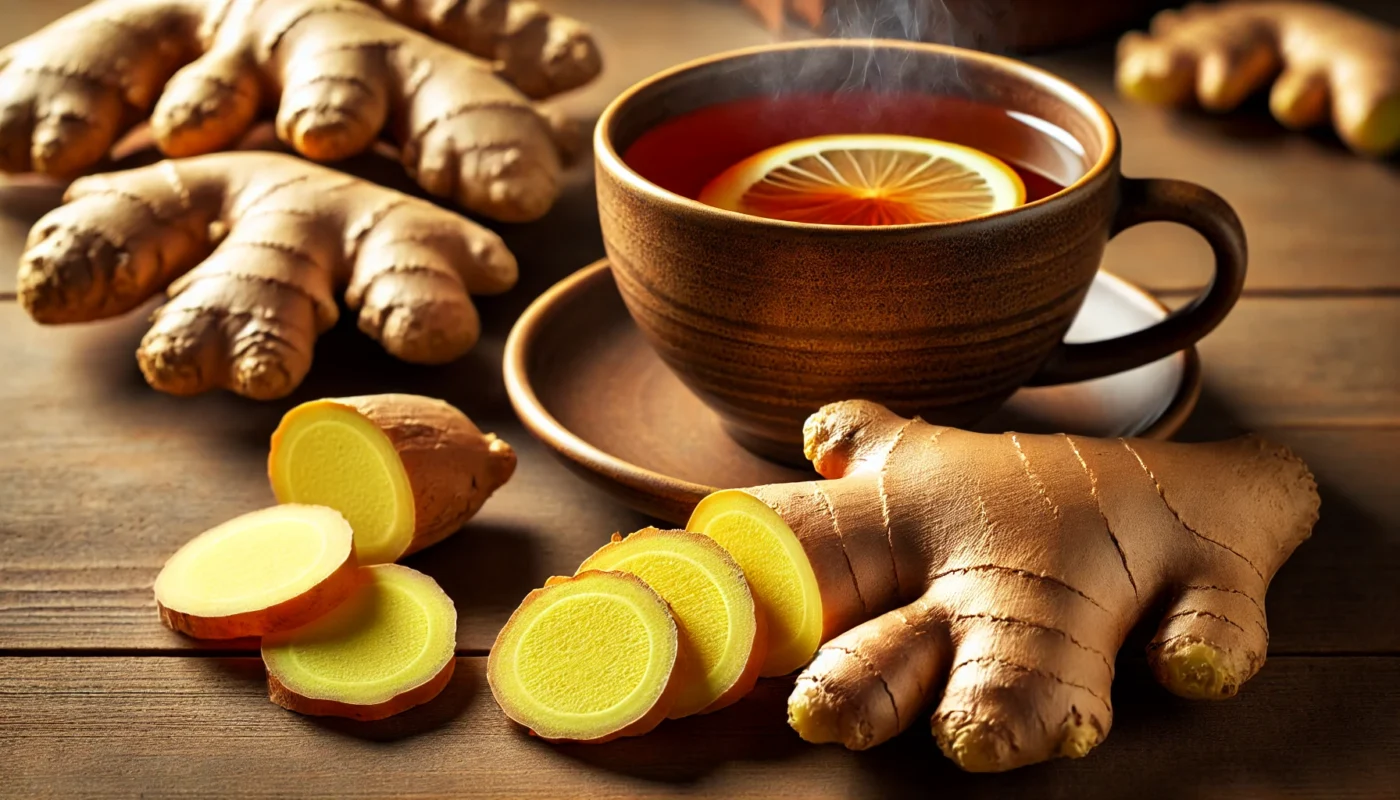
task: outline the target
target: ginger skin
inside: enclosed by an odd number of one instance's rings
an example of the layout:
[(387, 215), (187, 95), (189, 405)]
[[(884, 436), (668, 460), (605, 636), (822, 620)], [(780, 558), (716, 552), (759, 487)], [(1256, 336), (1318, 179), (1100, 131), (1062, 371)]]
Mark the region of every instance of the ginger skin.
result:
[[(423, 188), (473, 211), (507, 221), (535, 219), (546, 212), (556, 197), (560, 159), (552, 125), (528, 100), (585, 83), (600, 69), (596, 48), (579, 23), (548, 15), (528, 0), (474, 0), (444, 8), (427, 0), (174, 0), (101, 0), (0, 51), (0, 172), (39, 172), (66, 178), (81, 174), (107, 154), (116, 138), (149, 115), (158, 146), (170, 156), (191, 156), (228, 148), (246, 131), (264, 106), (277, 105), (276, 133), (298, 152), (317, 161), (335, 161), (369, 149), (383, 129), (399, 148), (404, 166)], [(485, 61), (412, 29), (422, 29), (496, 61)], [(384, 16), (375, 5), (404, 22)]]
[(358, 326), (398, 358), (418, 363), (445, 363), (463, 354), (479, 337), (479, 320), (469, 294), (497, 294), (515, 285), (516, 262), (497, 235), (463, 218), (425, 202), (287, 155), (242, 152), (166, 161), (147, 168), (82, 178), (67, 189), (66, 203), (45, 216), (33, 227), (17, 274), (19, 301), (38, 322), (50, 324), (104, 319), (131, 311), (164, 289), (170, 300), (157, 310), (136, 354), (143, 373), (153, 388), (181, 396), (221, 387), (255, 399), (279, 398), (291, 392), (309, 371), (315, 339), (338, 321), (338, 294), (358, 316)]
[(1229, 111), (1271, 79), (1270, 108), (1276, 119), (1293, 130), (1322, 124), (1330, 115), (1337, 133), (1350, 149), (1367, 156), (1384, 157), (1400, 149), (1400, 32), (1354, 13), (1318, 2), (1235, 2), (1218, 5), (1192, 5), (1181, 11), (1163, 10), (1152, 21), (1149, 34), (1129, 33), (1118, 43), (1117, 85), (1123, 94), (1140, 102), (1178, 107), (1194, 100), (1210, 111)]
[(1000, 771), (1060, 756), (1082, 757), (1109, 733), (1115, 655), (1137, 620), (1164, 608), (1162, 621), (1147, 651), (1154, 673), (1169, 690), (1186, 697), (1228, 698), (1263, 665), (1267, 643), (1263, 596), (1272, 575), (1311, 531), (1319, 504), (1312, 475), (1292, 454), (1253, 436), (1207, 444), (1015, 434), (977, 434), (905, 419), (871, 402), (853, 401), (828, 405), (807, 421), (805, 452), (826, 480), (743, 489), (776, 511), (796, 535), (809, 559), (821, 594), (825, 644), (798, 679), (789, 702), (789, 721), (804, 739), (864, 750), (906, 729), (937, 699), (932, 725), (941, 750), (967, 771)]

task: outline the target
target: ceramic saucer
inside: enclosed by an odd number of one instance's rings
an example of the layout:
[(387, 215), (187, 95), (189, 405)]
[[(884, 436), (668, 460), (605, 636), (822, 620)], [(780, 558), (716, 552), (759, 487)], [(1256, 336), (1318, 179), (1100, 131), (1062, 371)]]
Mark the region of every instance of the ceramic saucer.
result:
[[(696, 502), (714, 489), (811, 479), (816, 474), (772, 463), (748, 452), (724, 434), (717, 417), (679, 381), (648, 345), (627, 312), (605, 260), (586, 267), (547, 290), (521, 316), (507, 341), (504, 362), (506, 387), (513, 405), (527, 428), (581, 474), (633, 508), (672, 523), (683, 525)], [(1068, 432), (1087, 435), (1167, 438), (1179, 428), (1195, 404), (1200, 388), (1199, 360), (1194, 349), (1118, 375), (1076, 384), (1020, 390), (1002, 409), (975, 427), (985, 431)], [(1100, 271), (1067, 338), (1070, 342), (1101, 340), (1144, 328), (1165, 317), (1168, 310), (1139, 288), (1115, 276)]]

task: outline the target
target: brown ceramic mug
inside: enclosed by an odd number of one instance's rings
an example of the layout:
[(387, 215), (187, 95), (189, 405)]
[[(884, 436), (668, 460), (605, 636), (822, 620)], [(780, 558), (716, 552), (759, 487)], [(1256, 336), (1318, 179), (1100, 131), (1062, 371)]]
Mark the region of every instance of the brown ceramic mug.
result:
[[(663, 360), (721, 417), (733, 437), (756, 452), (786, 460), (799, 456), (803, 420), (826, 402), (856, 398), (876, 400), (900, 413), (952, 425), (968, 425), (993, 410), (1022, 385), (1080, 381), (1131, 369), (1192, 345), (1222, 321), (1241, 291), (1246, 267), (1245, 236), (1235, 213), (1217, 194), (1183, 181), (1121, 177), (1119, 135), (1109, 114), (1082, 90), (1044, 71), (1014, 60), (953, 47), (898, 41), (821, 40), (761, 47), (701, 59), (655, 75), (621, 94), (601, 116), (595, 132), (597, 189), (603, 237), (619, 289), (634, 319)], [(909, 126), (1007, 158), (1065, 188), (1010, 210), (958, 222), (866, 227), (776, 221), (706, 206), (694, 199), (696, 184), (758, 149), (804, 135), (838, 132), (916, 133)], [(1215, 253), (1215, 277), (1201, 296), (1151, 328), (1107, 341), (1068, 345), (1061, 341), (1093, 280), (1109, 237), (1149, 220), (1178, 222), (1199, 231)], [(925, 118), (910, 123), (923, 99), (931, 104)], [(706, 132), (695, 120), (724, 119)]]

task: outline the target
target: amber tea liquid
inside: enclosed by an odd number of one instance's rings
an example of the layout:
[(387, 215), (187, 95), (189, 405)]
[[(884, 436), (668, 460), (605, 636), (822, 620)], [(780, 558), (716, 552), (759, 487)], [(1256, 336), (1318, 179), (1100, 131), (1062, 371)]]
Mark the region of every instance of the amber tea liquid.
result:
[(1016, 171), (1024, 183), (1027, 203), (1046, 198), (1076, 181), (1085, 172), (1084, 148), (1067, 132), (1042, 119), (986, 104), (944, 94), (856, 92), (793, 94), (772, 98), (752, 98), (711, 106), (672, 118), (643, 133), (623, 154), (624, 161), (646, 179), (675, 193), (695, 200), (708, 182), (727, 168), (756, 153), (793, 140), (822, 135), (862, 133), (898, 134), (944, 140), (972, 147), (1000, 158)]

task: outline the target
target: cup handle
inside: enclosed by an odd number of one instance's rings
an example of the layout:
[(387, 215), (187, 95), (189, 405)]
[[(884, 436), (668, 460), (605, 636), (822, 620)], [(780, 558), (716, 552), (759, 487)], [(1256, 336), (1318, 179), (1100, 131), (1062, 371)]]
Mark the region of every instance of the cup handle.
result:
[(1121, 179), (1120, 202), (1109, 238), (1134, 225), (1155, 221), (1175, 222), (1192, 228), (1207, 240), (1215, 256), (1214, 276), (1202, 294), (1152, 327), (1106, 341), (1070, 344), (1061, 342), (1027, 385), (1047, 385), (1082, 381), (1097, 378), (1138, 367), (1194, 345), (1224, 319), (1239, 297), (1245, 279), (1247, 260), (1246, 236), (1234, 210), (1218, 195), (1194, 183), (1168, 179)]

